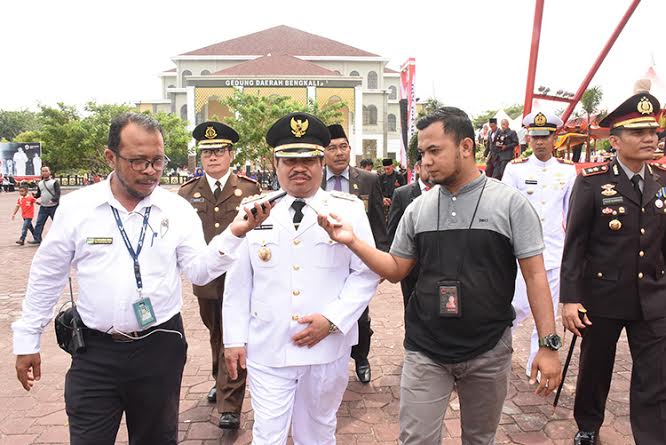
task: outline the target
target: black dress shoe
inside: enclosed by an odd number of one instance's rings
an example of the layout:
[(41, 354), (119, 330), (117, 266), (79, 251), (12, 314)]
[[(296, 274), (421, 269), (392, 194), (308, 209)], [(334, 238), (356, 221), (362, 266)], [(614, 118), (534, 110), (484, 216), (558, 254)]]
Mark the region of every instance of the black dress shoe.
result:
[(227, 412), (221, 414), (218, 424), (219, 428), (224, 429), (238, 429), (240, 426), (240, 414), (236, 413)]
[(574, 445), (596, 445), (596, 432), (578, 431), (574, 439)]
[(366, 358), (362, 360), (356, 360), (356, 373), (358, 378), (360, 382), (366, 384), (371, 381), (371, 371), (369, 363)]
[(209, 392), (208, 391), (207, 398), (208, 402), (213, 403), (217, 402), (216, 401), (216, 386), (213, 386)]

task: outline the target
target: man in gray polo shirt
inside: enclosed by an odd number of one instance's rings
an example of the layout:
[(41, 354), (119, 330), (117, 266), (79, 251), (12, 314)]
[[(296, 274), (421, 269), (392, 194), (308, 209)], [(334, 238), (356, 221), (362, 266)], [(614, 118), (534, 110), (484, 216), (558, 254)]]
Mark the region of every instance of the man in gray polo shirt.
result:
[(475, 145), (473, 127), (467, 115), (457, 108), (445, 107), (421, 119), (417, 125), (422, 164), (438, 187), (416, 199), (407, 209), (398, 227), (390, 253), (384, 253), (360, 241), (349, 226), (332, 215), (320, 215), (319, 221), (333, 239), (345, 244), (375, 272), (395, 283), (406, 276), (418, 260), (420, 267), (415, 292), (406, 309), (405, 340), (405, 357), (401, 383), (400, 444), (440, 444), (441, 426), (451, 391), (456, 388), (460, 399), (463, 443), (483, 445), (493, 443), (508, 385), (512, 354), (510, 326), (515, 315), (511, 306), (517, 269), (516, 258), (527, 285), (528, 297), (542, 345), (532, 365), (530, 383), (536, 383), (538, 371), (542, 375), (535, 393), (546, 396), (556, 388), (562, 378), (557, 350), (562, 343), (556, 333), (552, 304), (542, 254), (544, 248), (539, 217), (525, 198), (509, 186), (480, 174), (474, 160)]

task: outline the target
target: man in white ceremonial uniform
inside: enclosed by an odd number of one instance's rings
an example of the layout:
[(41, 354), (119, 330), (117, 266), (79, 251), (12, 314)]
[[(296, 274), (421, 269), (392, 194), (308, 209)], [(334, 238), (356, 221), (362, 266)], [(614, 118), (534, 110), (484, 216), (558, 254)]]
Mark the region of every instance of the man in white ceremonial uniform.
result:
[[(514, 160), (506, 168), (502, 181), (520, 191), (530, 202), (539, 215), (543, 230), (545, 249), (543, 256), (553, 302), (554, 313), (557, 314), (560, 287), (559, 278), (570, 195), (576, 176), (576, 169), (571, 161), (554, 157), (553, 152), (557, 137), (555, 133), (562, 124), (561, 119), (552, 113), (532, 112), (524, 118), (523, 123), (528, 132), (529, 146), (534, 152), (531, 156)], [(521, 274), (517, 274), (513, 304), (516, 313), (515, 326), (531, 315), (525, 282)], [(526, 367), (526, 374), (530, 376), (532, 363), (540, 346), (537, 331), (532, 329), (530, 352)]]
[(333, 241), (317, 223), (317, 214), (345, 214), (365, 242), (374, 245), (373, 235), (361, 200), (350, 194), (320, 190), (324, 151), (329, 144), (330, 136), (327, 128), (318, 118), (305, 113), (292, 113), (277, 121), (267, 133), (266, 140), (274, 149), (276, 171), (282, 188), (287, 194), (273, 205), (270, 216), (263, 225), (248, 233), (238, 252), (238, 259), (227, 274), (223, 305), (223, 333), (225, 357), (231, 378), (247, 365), (249, 385), (254, 413), (253, 444), (286, 444), (290, 425), (295, 445), (335, 444), (336, 414), (348, 383), (348, 357), (358, 338), (357, 320), (375, 293), (379, 278), (346, 247)]

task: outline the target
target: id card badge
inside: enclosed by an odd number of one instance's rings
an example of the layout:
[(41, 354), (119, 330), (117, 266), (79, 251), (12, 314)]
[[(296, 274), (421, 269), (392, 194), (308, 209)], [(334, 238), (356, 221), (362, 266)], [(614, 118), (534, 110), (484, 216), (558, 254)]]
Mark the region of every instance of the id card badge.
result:
[(133, 307), (136, 319), (141, 329), (145, 328), (156, 322), (156, 318), (154, 312), (150, 299), (151, 298), (142, 298), (133, 304)]
[(439, 299), (439, 317), (461, 318), (461, 290), (460, 281), (455, 280), (438, 282), (437, 288)]

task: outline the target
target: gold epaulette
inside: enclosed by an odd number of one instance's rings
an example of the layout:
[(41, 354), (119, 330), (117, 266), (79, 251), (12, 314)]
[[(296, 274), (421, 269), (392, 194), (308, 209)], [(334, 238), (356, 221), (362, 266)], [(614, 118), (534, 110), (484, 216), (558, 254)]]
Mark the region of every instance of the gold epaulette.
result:
[(180, 185), (180, 187), (181, 189), (186, 186), (195, 182), (199, 179), (201, 178), (199, 177), (193, 177), (193, 178)]
[(520, 158), (515, 158), (512, 162), (512, 164), (520, 164), (528, 161), (528, 158), (524, 158), (518, 157)]
[(257, 183), (257, 181), (256, 180), (251, 178), (244, 175), (237, 175), (237, 177), (248, 181), (253, 183)]
[(355, 201), (359, 199), (355, 196), (355, 195), (339, 191), (329, 191), (330, 195), (334, 197), (351, 201)]
[(245, 197), (241, 200), (241, 204), (245, 204), (250, 203), (265, 198), (270, 194), (266, 192), (262, 193), (253, 195)]
[(604, 165), (600, 165), (583, 169), (581, 173), (582, 173), (583, 176), (590, 176), (607, 172), (608, 170), (608, 164), (602, 164)]
[(570, 160), (562, 158), (555, 158), (558, 162), (562, 164), (573, 165), (574, 163)]
[(657, 168), (657, 169), (666, 171), (666, 164), (657, 162), (652, 162), (648, 164), (651, 166)]

